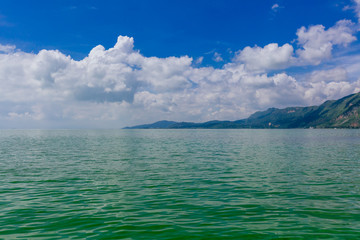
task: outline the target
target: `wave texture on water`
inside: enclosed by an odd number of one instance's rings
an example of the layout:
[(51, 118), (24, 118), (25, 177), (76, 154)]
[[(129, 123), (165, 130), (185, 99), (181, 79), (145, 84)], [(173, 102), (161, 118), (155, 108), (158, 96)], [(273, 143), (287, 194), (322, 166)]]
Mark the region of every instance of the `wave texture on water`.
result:
[(229, 239), (319, 239), (323, 238), (342, 239), (360, 239), (360, 130), (309, 130), (108, 130), (0, 130), (0, 238), (7, 239)]

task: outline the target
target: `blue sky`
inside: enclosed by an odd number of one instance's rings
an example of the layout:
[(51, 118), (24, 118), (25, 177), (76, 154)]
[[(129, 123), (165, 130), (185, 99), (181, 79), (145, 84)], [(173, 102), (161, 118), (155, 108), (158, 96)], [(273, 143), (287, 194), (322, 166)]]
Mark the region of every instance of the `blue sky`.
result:
[(13, 0), (1, 2), (0, 9), (0, 79), (2, 86), (0, 101), (0, 128), (38, 128), (117, 127), (166, 119), (181, 121), (204, 121), (216, 119), (227, 119), (234, 120), (246, 117), (253, 112), (271, 107), (300, 106), (318, 104), (328, 99), (338, 98), (360, 90), (360, 61), (359, 28), (360, 0), (354, 0), (290, 0), (262, 0), (154, 1), (108, 1), (82, 0), (26, 1)]
[[(56, 49), (78, 60), (85, 57), (94, 46), (101, 44), (107, 48), (111, 47), (115, 44), (117, 36), (122, 35), (134, 37), (136, 41), (136, 49), (146, 56), (152, 56), (163, 57), (188, 55), (193, 57), (208, 56), (216, 50), (227, 58), (231, 57), (228, 51), (236, 51), (245, 47), (256, 45), (261, 46), (275, 42), (281, 44), (287, 43), (296, 38), (295, 32), (299, 27), (320, 24), (329, 27), (333, 26), (338, 20), (346, 18), (356, 21), (356, 17), (351, 9), (344, 11), (343, 7), (352, 5), (352, 1), (314, 0), (281, 1), (261, 0), (227, 0), (223, 1), (205, 0), (176, 0), (172, 1), (162, 0), (106, 1), (82, 0), (25, 1), (14, 0), (2, 2), (0, 10), (2, 24), (0, 41), (4, 44), (14, 44), (19, 48), (27, 52), (37, 52), (42, 49)], [(274, 10), (270, 9), (276, 4), (280, 6)], [(216, 64), (209, 61), (208, 64)]]

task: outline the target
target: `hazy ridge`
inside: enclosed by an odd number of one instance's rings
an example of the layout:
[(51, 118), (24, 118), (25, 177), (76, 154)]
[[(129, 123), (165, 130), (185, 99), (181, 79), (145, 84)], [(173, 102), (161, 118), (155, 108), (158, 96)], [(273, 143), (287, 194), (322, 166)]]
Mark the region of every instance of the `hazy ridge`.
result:
[(192, 128), (215, 129), (230, 128), (360, 128), (360, 119), (359, 115), (360, 107), (360, 93), (359, 93), (349, 95), (338, 100), (329, 100), (318, 106), (298, 107), (290, 107), (282, 109), (274, 108), (270, 108), (265, 111), (256, 112), (248, 118), (235, 121), (210, 121), (202, 123), (166, 121), (160, 121), (150, 124), (139, 125), (125, 128), (126, 129), (179, 129), (183, 128), (187, 129)]

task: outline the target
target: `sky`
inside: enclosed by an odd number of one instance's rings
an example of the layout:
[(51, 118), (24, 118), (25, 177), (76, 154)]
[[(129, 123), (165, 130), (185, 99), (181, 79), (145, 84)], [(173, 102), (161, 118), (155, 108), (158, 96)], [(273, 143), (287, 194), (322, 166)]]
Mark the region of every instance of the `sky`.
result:
[(136, 0), (131, 1), (95, 0), (63, 0), (43, 1), (7, 0), (0, 3), (0, 128), (118, 128), (164, 120), (202, 122), (212, 120), (236, 120), (245, 118), (257, 111), (265, 110), (270, 107), (279, 107), (318, 105), (327, 100), (340, 98), (360, 91), (360, 0), (198, 0), (194, 1)]

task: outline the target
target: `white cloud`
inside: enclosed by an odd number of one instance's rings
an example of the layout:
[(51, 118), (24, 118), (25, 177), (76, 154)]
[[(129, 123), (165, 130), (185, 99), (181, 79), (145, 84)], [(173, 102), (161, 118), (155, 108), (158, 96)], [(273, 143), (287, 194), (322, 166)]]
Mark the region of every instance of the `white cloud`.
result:
[(360, 76), (360, 54), (354, 54), (356, 55), (345, 56), (339, 57), (341, 58), (336, 58), (333, 60), (333, 64), (342, 68), (346, 69), (346, 71), (349, 77), (355, 79), (359, 78)]
[(326, 31), (324, 25), (318, 25), (312, 26), (307, 29), (305, 27), (301, 27), (296, 33), (298, 37), (297, 40), (301, 48), (296, 51), (298, 55), (301, 64), (310, 64), (317, 65), (321, 63), (324, 59), (330, 59), (334, 46), (339, 45), (346, 46), (357, 39), (353, 36), (354, 30), (354, 25), (351, 21), (347, 20), (341, 20), (336, 23), (337, 24)]
[(346, 81), (348, 78), (346, 69), (338, 67), (333, 69), (327, 70), (321, 70), (312, 72), (309, 77), (309, 81), (312, 82), (337, 82)]
[[(192, 58), (187, 56), (162, 58), (152, 57), (145, 57), (138, 51), (134, 50), (134, 39), (120, 35), (114, 48), (106, 49), (100, 45), (93, 48), (87, 57), (78, 62), (58, 51), (43, 50), (36, 54), (23, 52), (12, 47), (11, 51), (0, 53), (0, 127), (120, 127), (166, 119), (184, 121), (204, 121), (216, 119), (227, 119), (234, 120), (243, 118), (257, 110), (263, 110), (269, 107), (285, 107), (291, 105), (300, 105), (317, 104), (327, 99), (340, 97), (360, 90), (359, 82), (352, 82), (347, 79), (347, 71), (346, 67), (323, 71), (316, 71), (309, 75), (309, 79), (300, 81), (285, 73), (268, 74), (268, 70), (283, 69), (294, 64), (293, 47), (287, 43), (282, 46), (271, 44), (264, 47), (245, 48), (236, 55), (233, 62), (226, 64), (220, 69), (209, 67), (194, 67)], [(332, 44), (347, 44), (346, 36), (337, 40), (331, 39)]]
[(272, 10), (279, 8), (279, 4), (275, 4), (272, 6)]
[(14, 51), (16, 48), (16, 46), (12, 45), (4, 45), (0, 44), (0, 52), (6, 53), (10, 53)]
[(332, 27), (326, 30), (323, 25), (315, 25), (308, 28), (302, 27), (297, 30), (297, 41), (299, 48), (294, 52), (294, 47), (287, 43), (281, 46), (276, 43), (272, 43), (265, 46), (263, 48), (258, 46), (252, 47), (245, 47), (244, 49), (237, 52), (233, 60), (238, 63), (244, 64), (247, 70), (258, 72), (265, 72), (271, 70), (285, 69), (292, 66), (318, 65), (322, 62), (331, 58), (334, 47), (339, 46), (345, 47), (356, 40), (356, 37), (352, 35), (356, 32), (354, 23), (348, 20), (340, 20)]
[(216, 52), (215, 51), (213, 58), (214, 61), (216, 62), (220, 62), (224, 61), (222, 57), (221, 58), (221, 54), (220, 54)]
[(351, 93), (359, 92), (360, 90), (360, 81), (352, 82), (343, 81), (339, 82), (326, 82), (322, 81), (322, 82), (311, 83), (307, 90), (305, 92), (305, 97), (309, 103), (310, 104), (320, 104), (324, 101), (324, 97), (326, 99), (338, 99), (342, 97)]
[(203, 61), (204, 57), (202, 56), (201, 56), (197, 58), (195, 62), (197, 64), (201, 64)]
[[(199, 67), (204, 57), (194, 60), (189, 56), (161, 58), (155, 57), (146, 57), (134, 49), (134, 39), (126, 36), (119, 36), (114, 47), (107, 49), (100, 45), (94, 47), (86, 58), (77, 61), (56, 50), (43, 50), (36, 54), (23, 52), (12, 45), (0, 45), (0, 128), (22, 127), (120, 127), (165, 119), (183, 121), (204, 121), (216, 119), (224, 119), (235, 120), (244, 118), (255, 111), (273, 107), (301, 106), (319, 104), (328, 99), (336, 99), (352, 93), (360, 91), (360, 55), (342, 56), (332, 59), (333, 52), (340, 47), (345, 47), (356, 40), (355, 34), (358, 26), (348, 20), (340, 20), (332, 27), (326, 29), (322, 24), (297, 29), (297, 45), (272, 43), (265, 46), (246, 47), (236, 53), (232, 61), (221, 68)], [(311, 64), (313, 71), (291, 76), (286, 70), (291, 66), (305, 71)], [(360, 0), (353, 0), (357, 16), (360, 22)], [(223, 62), (221, 54), (212, 51), (214, 61)], [(272, 11), (276, 12), (282, 7), (278, 4), (273, 4)], [(0, 15), (0, 25), (4, 25), (3, 17)], [(316, 66), (325, 62), (324, 66)]]
[(281, 69), (285, 68), (290, 65), (293, 60), (293, 54), (294, 50), (292, 46), (288, 44), (283, 44), (285, 45), (279, 47), (277, 43), (272, 43), (267, 45), (263, 48), (256, 46), (252, 48), (250, 47), (245, 47), (242, 51), (237, 52), (236, 56), (234, 60), (240, 62), (244, 63), (247, 69), (256, 71), (261, 70)]

